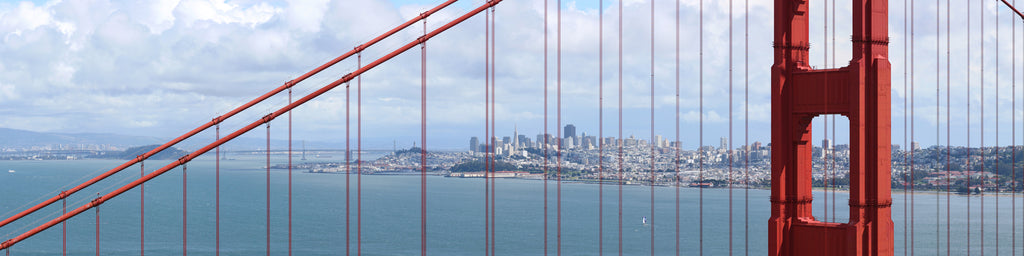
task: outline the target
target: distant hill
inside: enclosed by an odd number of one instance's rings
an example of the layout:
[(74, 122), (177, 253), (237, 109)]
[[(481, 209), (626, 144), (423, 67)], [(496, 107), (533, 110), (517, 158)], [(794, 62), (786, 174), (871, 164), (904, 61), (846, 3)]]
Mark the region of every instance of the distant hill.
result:
[[(112, 157), (119, 159), (126, 159), (124, 160), (132, 159), (136, 157), (152, 150), (159, 146), (158, 144), (144, 146), (134, 147), (125, 150)], [(160, 152), (148, 158), (149, 159), (158, 160), (177, 159), (189, 153), (190, 152), (185, 151), (172, 147)]]
[(162, 139), (156, 137), (138, 136), (121, 135), (98, 133), (47, 133), (5, 128), (0, 128), (0, 147), (22, 147), (43, 146), (63, 144), (64, 145), (109, 145), (126, 147), (130, 146), (156, 144), (163, 143)]
[[(99, 133), (59, 133), (41, 132), (4, 128), (0, 128), (0, 148), (25, 148), (37, 146), (76, 145), (108, 145), (123, 148), (136, 147), (144, 145), (159, 145), (168, 142), (172, 137), (163, 138), (152, 136), (140, 136)], [(266, 138), (252, 137), (243, 136), (225, 144), (222, 150), (256, 150), (266, 148)], [(206, 138), (199, 135), (174, 146), (184, 150), (193, 151), (213, 142), (213, 138)], [(307, 141), (305, 146), (309, 149), (331, 149), (344, 148), (344, 144), (339, 142)], [(287, 140), (279, 140), (275, 139), (270, 141), (272, 149), (287, 149)], [(292, 144), (294, 150), (302, 150), (302, 140), (295, 139)]]

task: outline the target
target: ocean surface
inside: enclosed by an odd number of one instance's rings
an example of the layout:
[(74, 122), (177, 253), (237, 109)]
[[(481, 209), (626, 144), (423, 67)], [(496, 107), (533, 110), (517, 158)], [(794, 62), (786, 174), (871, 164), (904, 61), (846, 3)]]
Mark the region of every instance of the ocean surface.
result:
[[(293, 173), (292, 249), (295, 255), (339, 255), (361, 251), (363, 255), (419, 255), (420, 245), (420, 176), (366, 175), (361, 177), (362, 216), (357, 205), (357, 175), (313, 174), (296, 169)], [(766, 255), (767, 246), (767, 223), (769, 216), (769, 190), (679, 188), (678, 219), (675, 187), (654, 187), (654, 215), (651, 211), (651, 186), (622, 186), (622, 252), (627, 255), (651, 255), (652, 229), (655, 255), (674, 255), (678, 241), (681, 255), (729, 255), (731, 245), (733, 255)], [(912, 248), (915, 254), (930, 255), (946, 251), (946, 208), (951, 208), (952, 255), (967, 254), (969, 240), (971, 253), (980, 253), (984, 240), (984, 250), (991, 255), (1010, 255), (1013, 235), (1016, 231), (1016, 253), (1024, 252), (1024, 201), (1017, 195), (1016, 224), (1011, 217), (1013, 202), (1009, 194), (965, 197), (953, 194), (948, 205), (945, 193), (918, 192), (911, 196), (894, 192), (893, 216), (897, 256)], [(267, 174), (262, 154), (229, 156), (234, 160), (221, 160), (220, 251), (225, 255), (264, 255), (267, 248)], [(433, 255), (483, 255), (485, 243), (485, 180), (428, 176), (427, 181), (427, 252)], [(561, 255), (597, 255), (600, 247), (609, 256), (619, 253), (619, 186), (564, 182), (561, 186)], [(0, 212), (4, 218), (122, 163), (118, 160), (80, 160), (72, 161), (0, 161)], [(539, 180), (499, 179), (497, 185), (496, 253), (507, 255), (544, 255), (544, 182)], [(183, 174), (179, 167), (145, 185), (145, 253), (155, 255), (177, 255), (183, 251)], [(214, 158), (201, 158), (187, 165), (187, 248), (190, 255), (213, 255), (216, 249)], [(100, 255), (139, 255), (140, 246), (140, 190), (136, 188), (99, 206)], [(272, 169), (270, 173), (270, 250), (272, 255), (288, 255), (288, 170)], [(67, 250), (70, 255), (93, 255), (96, 249), (96, 211), (89, 210), (67, 222)], [(62, 225), (57, 225), (12, 247), (10, 255), (59, 255), (62, 249)], [(110, 190), (142, 175), (138, 164), (67, 199), (68, 209), (80, 207), (95, 197), (97, 192)], [(0, 229), (0, 239), (8, 239), (57, 216), (61, 211), (60, 201), (35, 215)], [(558, 254), (558, 185), (549, 180), (547, 250), (552, 255)], [(839, 222), (847, 221), (847, 194), (842, 192), (827, 196)], [(814, 214), (823, 219), (825, 193), (816, 191)], [(162, 167), (170, 161), (146, 161), (146, 172)], [(599, 223), (599, 190), (603, 187), (603, 219)], [(308, 162), (345, 160), (340, 155), (329, 158), (310, 158)], [(904, 218), (905, 210), (913, 206), (914, 225)], [(284, 155), (273, 155), (271, 164), (287, 163)], [(357, 246), (357, 220), (361, 219), (361, 246)], [(912, 238), (904, 229), (913, 229)], [(676, 240), (677, 224), (680, 238)]]

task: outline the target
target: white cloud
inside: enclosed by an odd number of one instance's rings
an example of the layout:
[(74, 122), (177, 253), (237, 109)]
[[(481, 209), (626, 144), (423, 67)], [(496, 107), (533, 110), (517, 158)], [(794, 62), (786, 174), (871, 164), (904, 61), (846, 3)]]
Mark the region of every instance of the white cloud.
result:
[[(164, 0), (154, 1), (62, 0), (38, 6), (28, 2), (0, 6), (0, 112), (9, 117), (0, 126), (67, 131), (146, 133), (171, 138), (298, 76), (413, 17), (433, 6), (411, 5), (396, 6), (385, 0), (361, 1), (326, 0), (277, 2), (206, 0)], [(604, 21), (604, 77), (598, 77), (598, 11), (590, 3), (568, 1), (562, 11), (562, 93), (563, 123), (575, 123), (581, 131), (597, 131), (598, 81), (604, 81), (605, 133), (614, 134), (618, 101), (618, 4), (607, 0)], [(497, 9), (497, 114), (498, 134), (510, 133), (513, 123), (525, 134), (534, 134), (543, 129), (544, 44), (543, 3), (539, 0), (503, 2)], [(483, 128), (484, 21), (481, 15), (453, 28), (428, 43), (429, 122), (433, 125), (472, 135)], [(420, 54), (419, 46), (363, 75), (364, 120), (370, 137), (418, 135)], [(751, 126), (769, 126), (772, 1), (750, 1), (749, 80), (744, 74), (743, 1), (734, 1), (733, 118), (740, 121), (745, 83), (749, 83)], [(623, 109), (628, 132), (648, 130), (651, 95), (650, 0), (630, 0), (623, 3)], [(720, 137), (728, 117), (728, 1), (704, 1), (703, 103), (707, 137)], [(675, 2), (656, 0), (655, 17), (654, 95), (658, 134), (674, 134), (675, 83)], [(696, 133), (701, 99), (698, 0), (684, 0), (681, 5), (679, 101), (684, 135)], [(334, 140), (341, 138), (336, 132), (343, 123), (344, 92), (339, 88), (295, 113), (305, 123), (299, 135)], [(918, 15), (917, 47), (918, 63), (917, 85), (924, 90), (934, 85), (934, 42), (934, 16)], [(893, 73), (893, 120), (902, 120), (902, 16), (890, 20)], [(550, 127), (555, 124), (557, 75), (555, 5), (549, 5), (548, 107)], [(356, 69), (355, 59), (349, 59), (308, 79), (294, 89), (298, 98)], [(363, 65), (420, 36), (423, 28), (419, 24), (363, 52)], [(482, 2), (472, 1), (450, 7), (428, 20), (430, 29), (439, 26)], [(254, 120), (287, 101), (280, 95), (238, 117), (241, 123)], [(921, 123), (936, 123), (930, 107), (934, 102), (934, 92), (917, 94)], [(837, 63), (843, 65), (849, 57), (848, 26), (840, 25), (837, 32)], [(963, 60), (968, 36), (963, 28), (954, 28), (953, 59)], [(966, 66), (953, 65), (954, 95), (965, 93)], [(1009, 91), (1008, 65), (1013, 58), (1003, 57), (1000, 90)], [(812, 22), (812, 45), (822, 45), (819, 15)], [(811, 65), (823, 66), (822, 47), (813, 47)], [(463, 146), (462, 138), (438, 138), (440, 144)], [(849, 7), (840, 0), (839, 23), (850, 16)], [(994, 45), (995, 27), (990, 25), (984, 39), (987, 45)], [(767, 141), (767, 129), (757, 129), (751, 137)], [(966, 105), (967, 97), (954, 97), (954, 105)], [(953, 24), (963, 24), (965, 17), (956, 13)], [(1006, 11), (989, 2), (988, 12)], [(986, 76), (994, 77), (994, 68), (986, 68)], [(974, 94), (972, 108), (982, 101)], [(1003, 27), (1003, 33), (1009, 26), (1009, 15)], [(980, 72), (976, 53), (974, 69)], [(989, 67), (998, 62), (989, 56)], [(979, 83), (975, 74), (972, 85)]]

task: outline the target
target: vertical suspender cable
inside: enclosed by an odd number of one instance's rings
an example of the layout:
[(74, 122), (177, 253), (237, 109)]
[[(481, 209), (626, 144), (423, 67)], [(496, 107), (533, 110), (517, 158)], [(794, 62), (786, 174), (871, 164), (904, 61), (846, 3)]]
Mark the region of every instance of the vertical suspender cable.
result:
[(729, 0), (728, 30), (729, 34), (728, 39), (729, 43), (728, 50), (728, 77), (728, 90), (729, 94), (728, 101), (729, 106), (728, 108), (729, 114), (728, 143), (729, 147), (727, 148), (728, 158), (728, 171), (727, 180), (729, 193), (728, 191), (728, 223), (728, 233), (729, 255), (733, 255), (733, 193), (732, 189), (733, 169), (733, 153), (732, 149), (733, 133), (733, 0)]
[[(145, 203), (145, 189), (144, 182), (140, 187), (140, 256), (144, 256), (145, 250), (145, 225), (144, 227), (145, 213), (144, 209)], [(62, 226), (64, 234), (64, 242), (63, 255), (66, 255), (66, 223), (62, 221)], [(140, 161), (140, 176), (143, 177), (145, 176), (145, 168), (144, 161)], [(62, 200), (62, 208), (64, 213), (66, 214), (66, 200)]]
[(699, 103), (700, 107), (699, 116), (699, 144), (698, 148), (699, 168), (698, 178), (699, 200), (699, 255), (703, 255), (703, 189), (703, 167), (704, 163), (703, 140), (703, 87), (703, 37), (704, 33), (703, 12), (703, 4), (704, 0), (700, 0), (699, 3), (699, 24), (700, 28), (699, 43), (699, 95), (700, 99)]
[[(485, 112), (485, 145), (489, 144), (493, 147), (493, 140), (490, 139), (490, 107), (490, 87), (489, 83), (490, 69), (490, 52), (489, 48), (490, 32), (490, 13), (485, 11), (485, 71)], [(489, 237), (490, 233), (489, 229), (490, 205), (490, 181), (489, 177), (491, 161), (490, 160), (490, 148), (484, 151), (484, 175), (485, 187), (484, 194), (485, 204), (484, 208), (485, 212), (484, 225), (485, 229), (484, 234), (485, 245), (484, 249), (485, 255), (489, 255), (490, 251), (490, 241)]]
[[(100, 256), (100, 208), (98, 205), (94, 208), (95, 210), (95, 254), (96, 256)], [(7, 252), (9, 255), (9, 250)]]
[[(995, 79), (995, 110), (994, 108), (995, 116), (995, 140), (993, 152), (994, 158), (994, 174), (999, 174), (999, 96), (999, 66), (999, 48), (1000, 36), (999, 38), (1000, 31), (998, 10), (996, 11), (995, 22), (996, 29), (995, 50), (995, 56), (994, 56), (996, 64)], [(998, 197), (994, 199), (995, 215), (995, 254), (999, 256), (999, 223), (1000, 225), (999, 216), (999, 201)]]
[(604, 158), (603, 149), (604, 145), (603, 126), (603, 51), (603, 29), (604, 7), (603, 0), (599, 0), (599, 26), (598, 37), (599, 45), (598, 49), (599, 65), (598, 71), (599, 111), (599, 134), (597, 143), (599, 148), (598, 155), (598, 177), (599, 181), (598, 198), (598, 255), (603, 256), (603, 193), (604, 175), (603, 162)]
[(1010, 18), (1011, 22), (1011, 86), (1011, 159), (1011, 233), (1011, 254), (1016, 255), (1016, 250), (1016, 187), (1017, 189), (1016, 178), (1016, 95), (1016, 23), (1012, 14)]
[[(650, 191), (650, 201), (651, 199), (650, 218), (653, 222), (655, 218), (654, 213), (654, 188), (656, 179), (655, 174), (655, 154), (656, 156), (655, 148), (658, 142), (654, 140), (654, 124), (655, 120), (654, 111), (654, 58), (655, 44), (654, 46), (655, 32), (654, 13), (655, 1), (651, 0), (651, 67), (651, 103), (650, 101), (651, 123), (650, 129), (651, 131), (650, 137), (651, 143), (651, 150)], [(654, 239), (655, 241), (655, 226), (651, 225), (650, 231), (651, 239), (650, 237), (651, 253), (652, 256), (655, 254)]]
[(728, 173), (727, 177), (728, 189), (728, 223), (728, 233), (729, 255), (733, 255), (733, 193), (732, 189), (733, 171), (733, 153), (732, 149), (733, 133), (733, 0), (729, 0), (728, 7), (729, 7), (728, 16), (729, 21), (728, 24), (729, 29), (728, 30), (729, 34), (728, 39), (729, 43), (728, 50), (728, 77), (728, 90), (729, 94), (728, 101), (729, 106), (728, 108), (729, 114), (728, 143), (729, 147), (727, 148), (728, 158)]
[(561, 54), (561, 0), (557, 0), (557, 18), (556, 59), (556, 89), (556, 93), (557, 101), (556, 106), (557, 110), (556, 130), (558, 145), (556, 153), (556, 167), (557, 173), (556, 196), (556, 238), (557, 240), (556, 255), (561, 255), (561, 243), (562, 239), (561, 225), (561, 190), (562, 180), (561, 159), (564, 148), (562, 135), (561, 116), (561, 83), (562, 79), (561, 72), (562, 59)]
[(675, 11), (675, 85), (676, 93), (675, 98), (676, 102), (675, 109), (675, 138), (674, 142), (675, 146), (675, 155), (673, 176), (675, 185), (675, 255), (680, 256), (680, 188), (679, 165), (680, 159), (680, 110), (679, 112), (680, 104), (680, 33), (680, 1), (676, 0)]
[[(904, 141), (903, 146), (903, 171), (902, 175), (903, 181), (902, 183), (904, 199), (903, 221), (904, 255), (909, 255), (909, 231), (908, 227), (909, 221), (909, 200), (907, 186), (908, 188), (908, 171), (907, 167), (908, 163), (907, 152), (910, 146), (907, 142), (907, 112), (908, 80), (908, 59), (907, 50), (908, 42), (905, 38), (903, 41), (903, 83), (904, 92), (903, 99), (903, 137)], [(911, 0), (904, 0), (904, 15), (903, 30), (904, 38), (908, 37), (907, 27), (908, 21), (908, 2)]]
[(914, 249), (916, 249), (913, 230), (916, 223), (914, 220), (914, 205), (913, 182), (915, 178), (913, 174), (915, 162), (913, 158), (914, 152), (919, 148), (914, 148), (913, 144), (921, 144), (919, 143), (915, 143), (914, 128), (914, 123), (913, 119), (914, 113), (914, 94), (913, 90), (916, 85), (914, 79), (914, 53), (914, 42), (913, 38), (914, 30), (914, 13), (916, 12), (913, 8), (913, 1), (910, 1), (910, 256), (914, 255)]
[[(290, 109), (288, 112), (288, 171), (288, 255), (291, 256), (292, 254), (292, 157), (293, 154), (292, 149), (292, 112)], [(288, 93), (288, 101), (290, 105), (292, 102), (292, 88), (289, 88)]]
[(951, 43), (951, 7), (950, 0), (946, 0), (946, 74), (947, 95), (946, 100), (946, 118), (947, 130), (946, 164), (946, 217), (947, 223), (946, 236), (947, 240), (946, 242), (947, 256), (951, 256), (951, 191), (951, 128)]
[(351, 175), (351, 169), (350, 127), (350, 107), (351, 103), (350, 96), (350, 83), (346, 83), (345, 90), (345, 133), (346, 137), (345, 144), (345, 254), (350, 255), (351, 248), (350, 243), (350, 228), (351, 224), (350, 217), (350, 212), (351, 208), (350, 205), (351, 181), (350, 183)]
[[(220, 203), (220, 151), (218, 146), (215, 150), (215, 216), (215, 255), (219, 256), (220, 250)], [(220, 135), (219, 122), (218, 122), (215, 129), (216, 133), (216, 140), (220, 140)]]
[[(491, 135), (496, 134), (496, 69), (495, 65), (496, 61), (496, 26), (496, 19), (495, 6), (491, 6), (491, 43), (490, 47), (491, 53), (490, 71), (491, 85)], [(493, 171), (491, 175), (491, 208), (490, 215), (491, 227), (490, 229), (491, 233), (490, 237), (491, 241), (491, 255), (496, 255), (496, 180), (495, 178), (497, 162), (496, 157), (491, 159), (493, 161), (492, 166)]]
[[(828, 54), (829, 50), (828, 45), (828, 1), (823, 1), (823, 31), (823, 45), (824, 52), (823, 57), (824, 61), (823, 65), (826, 69), (828, 66)], [(829, 181), (827, 173), (823, 176), (824, 178), (823, 187), (825, 187), (824, 194), (824, 202), (823, 207), (824, 211), (823, 221), (827, 221), (828, 217), (828, 194), (827, 185)], [(823, 116), (824, 138), (828, 139), (828, 116)], [(823, 92), (823, 96), (826, 100), (825, 111), (827, 114), (828, 106), (828, 86), (825, 86)], [(822, 144), (822, 155), (825, 159), (828, 163), (827, 152), (827, 145)], [(828, 239), (826, 232), (826, 240)], [(827, 164), (826, 166), (826, 173), (827, 171)]]
[[(362, 169), (361, 148), (361, 75), (357, 77), (357, 176), (357, 249), (357, 255), (361, 255), (361, 215), (362, 211), (361, 196), (361, 173)], [(357, 55), (357, 68), (361, 68), (361, 51)]]
[(182, 215), (182, 250), (183, 248), (182, 255), (187, 255), (188, 248), (187, 245), (187, 165), (183, 163), (182, 168)]
[[(967, 227), (966, 231), (967, 243), (967, 252), (969, 256), (971, 252), (971, 230), (970, 226), (971, 220), (971, 198), (969, 195), (974, 191), (970, 191), (971, 187), (971, 175), (973, 171), (971, 160), (970, 126), (971, 121), (970, 114), (970, 105), (971, 99), (970, 95), (971, 81), (970, 77), (971, 71), (971, 40), (968, 36), (966, 37), (967, 47), (967, 68), (966, 72), (967, 80), (967, 100), (967, 139), (967, 158), (966, 162), (967, 166), (967, 186), (968, 190), (967, 203)], [(966, 9), (967, 17), (967, 36), (971, 34), (970, 14), (970, 3), (968, 0)]]
[(550, 146), (548, 130), (548, 57), (548, 6), (549, 0), (544, 0), (544, 84), (544, 131), (543, 135), (544, 139), (544, 165), (543, 167), (544, 173), (543, 177), (544, 181), (544, 237), (544, 255), (548, 256), (548, 182), (548, 178), (549, 174), (548, 169), (548, 165), (549, 155), (548, 150)]
[(266, 207), (266, 251), (267, 256), (271, 255), (270, 254), (270, 122), (266, 122), (266, 135), (267, 140), (266, 145)]
[[(832, 217), (831, 221), (835, 223), (836, 207), (838, 203), (836, 199), (836, 160), (835, 156), (836, 132), (836, 115), (832, 115), (832, 137), (830, 150), (831, 154), (832, 196)], [(832, 12), (832, 48), (831, 57), (832, 63), (831, 67), (836, 67), (836, 27), (835, 23), (836, 17), (836, 7), (835, 0), (832, 0), (831, 10)]]
[(620, 0), (618, 4), (618, 78), (618, 139), (616, 144), (618, 145), (618, 232), (618, 255), (623, 256), (623, 199), (623, 173), (624, 169), (623, 160), (623, 146), (622, 117), (623, 95), (622, 62), (622, 55), (623, 51), (622, 42), (623, 20), (623, 2)]
[(985, 45), (983, 37), (984, 33), (984, 25), (985, 11), (983, 3), (979, 1), (980, 25), (979, 33), (980, 69), (980, 81), (979, 85), (980, 91), (979, 113), (980, 117), (979, 120), (980, 148), (979, 152), (980, 156), (980, 169), (979, 186), (982, 191), (980, 194), (980, 238), (979, 247), (981, 251), (981, 255), (984, 256), (985, 250), (985, 241), (984, 237), (985, 227), (985, 198), (984, 191), (987, 179), (985, 175), (985, 147), (984, 134), (985, 114), (984, 109), (985, 103), (984, 98), (985, 72), (984, 74), (985, 60), (985, 53), (984, 49)]
[[(939, 0), (936, 0), (936, 46), (935, 50), (936, 58), (936, 68), (935, 72), (936, 78), (935, 82), (936, 86), (936, 138), (935, 145), (937, 146), (941, 144), (940, 137), (940, 127), (939, 123), (940, 115), (940, 85), (941, 65), (940, 56), (941, 42), (937, 37), (941, 34), (940, 27), (940, 5)], [(939, 222), (940, 214), (940, 194), (935, 192), (935, 203), (936, 207), (935, 212), (936, 216), (935, 223), (936, 233), (935, 250), (936, 254), (939, 254), (940, 249), (940, 220)], [(941, 162), (941, 156), (936, 153), (936, 163)], [(938, 165), (934, 165), (935, 173), (939, 173)]]
[[(490, 13), (485, 11), (485, 73), (485, 140), (485, 144), (491, 144), (491, 147), (495, 147), (495, 140), (491, 140), (490, 127), (490, 78), (489, 80), (490, 73), (490, 42)], [(485, 203), (485, 214), (484, 223), (485, 230), (484, 234), (485, 246), (485, 256), (490, 254), (490, 226), (489, 222), (490, 214), (490, 180), (489, 175), (491, 171), (490, 149), (489, 148), (484, 151), (484, 173), (485, 189), (484, 193)]]
[[(421, 166), (421, 182), (420, 186), (421, 190), (420, 198), (421, 202), (421, 221), (420, 226), (421, 230), (420, 234), (421, 240), (421, 255), (426, 256), (426, 242), (427, 238), (426, 229), (427, 226), (426, 221), (426, 198), (426, 156), (427, 152), (426, 145), (427, 138), (426, 127), (427, 112), (426, 107), (427, 94), (426, 87), (426, 62), (427, 58), (426, 45), (426, 41), (421, 42)], [(423, 20), (423, 32), (425, 37), (427, 30), (427, 26), (426, 19)]]
[[(749, 133), (749, 19), (750, 15), (749, 10), (749, 0), (744, 0), (744, 12), (745, 16), (744, 21), (744, 82), (744, 156), (744, 255), (749, 256), (749, 189), (750, 185), (749, 174), (749, 158), (750, 154)], [(678, 127), (677, 129), (677, 138), (678, 136)], [(677, 82), (678, 84), (678, 75)], [(678, 112), (677, 117), (678, 120)]]
[[(66, 244), (67, 238), (66, 233), (67, 235), (66, 228), (66, 221), (62, 221), (62, 256), (66, 256), (67, 248)], [(66, 214), (66, 199), (62, 199), (62, 214)], [(140, 250), (140, 252), (144, 252), (144, 250)], [(140, 224), (140, 230), (141, 228), (141, 222)]]

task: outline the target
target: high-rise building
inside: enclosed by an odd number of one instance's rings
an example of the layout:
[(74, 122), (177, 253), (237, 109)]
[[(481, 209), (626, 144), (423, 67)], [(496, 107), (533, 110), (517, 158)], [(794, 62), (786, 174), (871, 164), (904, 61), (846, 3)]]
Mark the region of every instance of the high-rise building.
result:
[(720, 143), (720, 147), (719, 149), (723, 150), (727, 150), (728, 148), (729, 139), (726, 137), (721, 137)]
[(919, 143), (915, 141), (916, 142), (911, 142), (911, 150), (912, 150), (916, 151), (921, 149), (920, 145)]
[(833, 146), (831, 140), (828, 139), (824, 139), (823, 138), (821, 147), (825, 150), (830, 150), (832, 147)]
[(469, 148), (471, 152), (478, 152), (479, 148), (479, 141), (478, 137), (474, 137), (476, 136), (472, 137), (471, 136)]
[(513, 151), (518, 148), (519, 148), (519, 144), (520, 142), (517, 127), (517, 125), (514, 125), (514, 132), (512, 140), (512, 147)]
[(655, 135), (654, 138), (653, 143), (655, 147), (664, 147), (663, 139), (661, 135)]
[(564, 138), (568, 138), (572, 137), (575, 138), (576, 136), (576, 127), (572, 124), (567, 124), (564, 128), (564, 133), (563, 131)]

